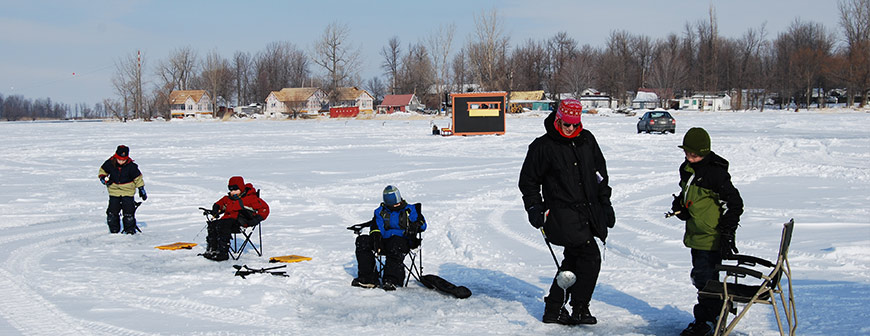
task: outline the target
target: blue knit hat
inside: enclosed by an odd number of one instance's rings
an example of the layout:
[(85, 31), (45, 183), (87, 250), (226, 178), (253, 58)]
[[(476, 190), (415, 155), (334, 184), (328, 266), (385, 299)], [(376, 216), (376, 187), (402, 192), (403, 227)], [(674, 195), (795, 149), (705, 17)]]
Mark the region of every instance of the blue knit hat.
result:
[(385, 205), (389, 206), (393, 206), (400, 203), (402, 199), (400, 192), (397, 188), (389, 184), (383, 191), (383, 200)]

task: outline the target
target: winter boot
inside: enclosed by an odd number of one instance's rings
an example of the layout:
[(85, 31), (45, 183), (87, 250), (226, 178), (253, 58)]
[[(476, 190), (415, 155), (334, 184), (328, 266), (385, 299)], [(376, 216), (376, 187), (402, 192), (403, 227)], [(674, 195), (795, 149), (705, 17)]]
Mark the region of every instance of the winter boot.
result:
[(590, 313), (588, 304), (583, 306), (575, 307), (571, 315), (572, 322), (576, 322), (576, 324), (597, 324), (597, 319)]
[(704, 322), (693, 321), (695, 322), (690, 323), (687, 328), (683, 330), (680, 334), (680, 336), (703, 336), (712, 335), (713, 331), (710, 325)]
[(384, 281), (382, 285), (382, 289), (386, 291), (395, 291), (397, 286), (390, 280), (388, 279), (384, 280)]
[(565, 325), (574, 325), (578, 324), (577, 321), (573, 320), (567, 309), (561, 308), (557, 311), (550, 309), (549, 310), (545, 308), (545, 312), (542, 318), (542, 323), (553, 323)]
[(137, 227), (135, 218), (133, 215), (125, 214), (124, 213), (123, 219), (124, 233), (132, 235), (136, 234), (137, 230)]
[(121, 225), (120, 220), (118, 214), (113, 214), (108, 211), (107, 212), (107, 224), (109, 228), (110, 233), (119, 233), (121, 229)]
[(370, 288), (374, 288), (378, 286), (378, 281), (374, 279), (371, 279), (360, 277), (353, 279), (351, 285), (355, 287)]

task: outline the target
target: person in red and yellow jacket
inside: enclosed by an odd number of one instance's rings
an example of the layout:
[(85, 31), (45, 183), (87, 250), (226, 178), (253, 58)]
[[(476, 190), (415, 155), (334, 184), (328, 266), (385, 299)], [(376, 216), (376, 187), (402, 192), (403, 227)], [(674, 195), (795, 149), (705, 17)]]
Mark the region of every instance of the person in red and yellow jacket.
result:
[(229, 241), (233, 232), (238, 233), (243, 228), (255, 226), (268, 217), (269, 213), (269, 205), (259, 197), (258, 193), (251, 183), (246, 184), (242, 176), (234, 176), (229, 179), (228, 186), (229, 193), (213, 204), (211, 212), (212, 216), (216, 217), (220, 216), (220, 219), (208, 222), (207, 248), (206, 252), (202, 254), (205, 258), (216, 261), (228, 260)]
[(129, 147), (119, 144), (114, 155), (105, 161), (101, 166), (98, 172), (98, 177), (101, 183), (106, 186), (109, 194), (109, 202), (107, 210), (107, 223), (111, 233), (119, 233), (121, 229), (120, 213), (123, 209), (123, 231), (127, 234), (135, 234), (137, 230), (135, 215), (136, 205), (134, 199), (137, 188), (140, 197), (143, 201), (147, 199), (147, 195), (145, 191), (143, 178), (138, 166), (129, 156)]

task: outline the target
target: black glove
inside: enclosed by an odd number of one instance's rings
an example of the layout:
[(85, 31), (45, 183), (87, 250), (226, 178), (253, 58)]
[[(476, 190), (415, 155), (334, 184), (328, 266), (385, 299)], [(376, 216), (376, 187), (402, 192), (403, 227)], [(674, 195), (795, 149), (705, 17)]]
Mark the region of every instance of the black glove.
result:
[(680, 197), (672, 194), (674, 198), (671, 209), (675, 216), (680, 219), (685, 221), (691, 218), (688, 209), (683, 205)]
[(221, 207), (216, 203), (214, 203), (210, 214), (214, 217), (218, 217), (220, 214)]
[(725, 230), (720, 233), (720, 238), (719, 243), (720, 253), (722, 257), (724, 257), (739, 253), (735, 243), (735, 230)]
[(146, 192), (144, 188), (144, 186), (140, 187), (139, 186), (138, 190), (140, 198), (144, 201), (147, 200), (147, 196)]
[(112, 184), (112, 182), (109, 178), (108, 176), (100, 176), (99, 179), (102, 185), (108, 186)]
[(369, 233), (372, 240), (373, 248), (374, 251), (377, 255), (383, 248), (382, 234), (378, 231), (377, 231)]
[(416, 237), (419, 232), (421, 232), (422, 222), (423, 221), (418, 221), (420, 220), (409, 223), (407, 228), (406, 233), (409, 238), (413, 238)]
[(534, 228), (539, 229), (544, 226), (544, 212), (545, 210), (543, 204), (536, 204), (531, 206), (531, 207), (527, 209), (528, 217), (529, 222)]

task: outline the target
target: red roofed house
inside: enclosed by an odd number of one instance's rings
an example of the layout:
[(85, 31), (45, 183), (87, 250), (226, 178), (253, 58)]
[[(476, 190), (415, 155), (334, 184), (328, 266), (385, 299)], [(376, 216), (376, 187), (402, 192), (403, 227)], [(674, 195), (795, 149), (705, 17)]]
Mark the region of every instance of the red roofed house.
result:
[(406, 112), (414, 111), (422, 107), (419, 98), (412, 94), (406, 94), (402, 95), (386, 95), (383, 100), (382, 104), (378, 105), (378, 113), (387, 113), (387, 114), (399, 111)]

